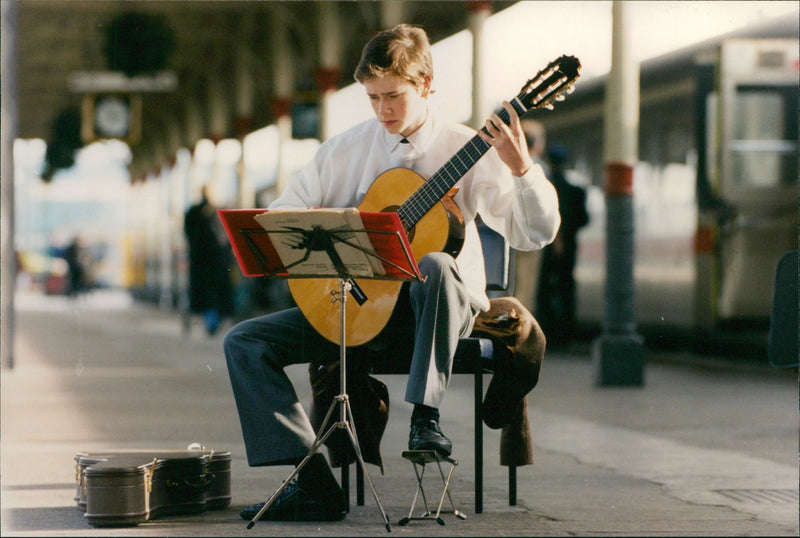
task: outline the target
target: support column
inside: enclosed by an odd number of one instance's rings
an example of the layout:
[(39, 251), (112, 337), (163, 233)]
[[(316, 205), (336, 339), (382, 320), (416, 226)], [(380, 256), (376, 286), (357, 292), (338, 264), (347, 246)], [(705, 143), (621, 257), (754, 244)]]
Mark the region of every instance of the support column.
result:
[(183, 229), (184, 213), (187, 207), (187, 201), (186, 197), (188, 177), (186, 173), (186, 167), (179, 162), (179, 156), (182, 150), (181, 129), (177, 123), (173, 122), (167, 125), (165, 131), (165, 146), (168, 152), (168, 158), (166, 166), (161, 169), (166, 170), (168, 186), (168, 205), (167, 212), (169, 220), (168, 227), (168, 234), (170, 242), (170, 307), (177, 307), (179, 312), (183, 313), (187, 311), (185, 307), (187, 295), (185, 271), (187, 262), (185, 254), (186, 248)]
[(225, 138), (228, 134), (228, 119), (229, 117), (225, 95), (225, 90), (220, 76), (221, 66), (218, 66), (207, 79), (208, 97), (209, 131), (206, 136), (216, 143)]
[(328, 67), (321, 67), (317, 69), (316, 75), (319, 92), (319, 111), (318, 115), (319, 121), (317, 135), (322, 142), (331, 137), (331, 123), (329, 117), (329, 112), (331, 108), (331, 99), (338, 88), (338, 82), (341, 76), (341, 68), (334, 66)]
[(490, 113), (484, 104), (485, 68), (484, 62), (483, 29), (486, 21), (492, 13), (492, 3), (488, 1), (469, 1), (465, 3), (469, 12), (468, 21), (468, 26), (472, 35), (472, 53), (473, 57), (472, 68), (472, 112), (470, 124), (473, 128), (478, 129), (484, 124)]
[(330, 137), (331, 128), (329, 120), (330, 98), (337, 89), (341, 73), (340, 63), (341, 49), (340, 26), (338, 18), (337, 4), (333, 2), (319, 2), (318, 7), (318, 25), (320, 66), (316, 74), (320, 93), (319, 100), (319, 114), (318, 137), (323, 141)]
[(388, 29), (393, 27), (400, 23), (404, 22), (406, 9), (405, 1), (399, 0), (382, 0), (380, 8), (380, 19), (381, 29)]
[[(473, 128), (479, 129), (488, 117), (483, 105), (485, 71), (483, 49), (483, 28), (492, 11), (492, 3), (487, 1), (466, 1), (465, 5), (468, 11), (468, 27), (472, 35), (472, 110), (470, 123)], [(476, 434), (475, 441), (475, 453), (474, 476), (476, 484), (482, 484), (483, 476), (483, 465), (482, 438)], [(475, 504), (476, 513), (483, 513), (483, 503), (482, 494), (476, 495)], [(476, 383), (482, 383), (479, 375), (476, 379)], [(476, 399), (478, 389), (476, 384)], [(476, 428), (479, 427), (476, 420)], [(480, 427), (482, 433), (482, 423)]]
[(159, 185), (159, 217), (158, 221), (159, 237), (159, 273), (158, 277), (159, 297), (159, 307), (163, 310), (172, 310), (174, 306), (174, 284), (172, 276), (173, 262), (172, 235), (171, 231), (172, 217), (170, 210), (172, 204), (171, 173), (171, 167), (167, 159), (160, 155), (160, 166), (156, 173), (156, 179)]
[(235, 115), (235, 122), (234, 129), (236, 137), (241, 140), (254, 129), (255, 82), (251, 72), (251, 68), (253, 61), (251, 50), (248, 44), (254, 33), (253, 28), (254, 21), (253, 17), (247, 15), (240, 18), (241, 32), (241, 38), (238, 44), (234, 67)]
[[(209, 76), (207, 83), (209, 91), (209, 131), (207, 136), (219, 150), (220, 142), (231, 137), (233, 132), (233, 121), (232, 104), (228, 99), (228, 95), (231, 88), (224, 82), (228, 80), (228, 74), (232, 70), (227, 70), (224, 59), (212, 64), (213, 76)], [(220, 151), (215, 152), (214, 172), (211, 189), (213, 202), (219, 207), (231, 207), (237, 203), (239, 195), (239, 171), (234, 167), (234, 175), (229, 175), (219, 159)]]
[[(255, 83), (250, 71), (250, 50), (247, 44), (246, 40), (250, 35), (249, 29), (252, 24), (252, 18), (246, 17), (243, 23), (243, 31), (244, 41), (239, 44), (235, 67), (236, 111), (234, 130), (236, 138), (243, 144), (244, 138), (254, 130), (254, 123)], [(240, 207), (254, 207), (256, 198), (255, 192), (247, 174), (243, 150), (237, 168), (237, 173), (239, 180), (237, 188), (236, 204)]]
[(596, 368), (596, 383), (600, 385), (644, 385), (644, 355), (643, 338), (637, 333), (634, 315), (634, 236), (633, 167), (638, 157), (639, 91), (639, 66), (632, 57), (630, 38), (632, 27), (628, 19), (629, 5), (618, 0), (612, 3), (612, 62), (606, 94), (605, 111), (605, 147), (606, 177), (605, 192), (607, 212), (606, 219), (606, 275), (603, 332), (594, 345), (593, 356)]
[(276, 123), (279, 133), (279, 151), (276, 190), (278, 194), (282, 193), (289, 179), (285, 161), (283, 155), (288, 142), (292, 136), (292, 124), (291, 115), (292, 96), (294, 92), (293, 57), (286, 24), (279, 16), (274, 16), (271, 20), (271, 39), (270, 48), (274, 59), (273, 64), (273, 80), (274, 96), (272, 105)]
[(187, 97), (184, 101), (184, 109), (183, 113), (184, 117), (183, 126), (184, 124), (184, 131), (183, 138), (187, 143), (187, 147), (190, 151), (194, 151), (194, 147), (199, 139), (204, 137), (207, 131), (205, 123), (205, 117), (201, 112), (201, 107), (195, 97)]
[(14, 365), (14, 344), (15, 330), (14, 299), (16, 281), (15, 228), (14, 166), (13, 151), (14, 141), (17, 135), (16, 42), (16, 0), (4, 0), (0, 3), (2, 11), (0, 18), (0, 51), (1, 57), (0, 64), (2, 96), (0, 118), (0, 164), (1, 168), (0, 175), (0, 368), (11, 369)]
[(292, 104), (291, 98), (274, 98), (271, 103), (279, 136), (276, 190), (277, 195), (282, 193), (289, 180), (289, 175), (284, 157), (285, 150), (289, 141), (291, 140), (292, 126), (292, 121), (290, 113)]

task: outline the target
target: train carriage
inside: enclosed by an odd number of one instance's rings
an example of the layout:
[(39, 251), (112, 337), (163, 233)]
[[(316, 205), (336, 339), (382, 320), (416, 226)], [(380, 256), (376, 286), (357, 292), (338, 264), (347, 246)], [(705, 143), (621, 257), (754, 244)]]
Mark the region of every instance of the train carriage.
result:
[[(636, 320), (639, 326), (708, 331), (731, 325), (764, 328), (768, 322), (773, 290), (774, 271), (781, 254), (798, 246), (798, 29), (795, 18), (787, 17), (785, 21), (751, 28), (643, 63), (640, 72), (639, 160), (634, 169), (635, 241), (634, 271)], [(579, 251), (576, 271), (579, 321), (592, 327), (602, 321), (605, 278), (605, 204), (603, 192), (603, 127), (605, 78), (584, 81), (570, 98), (541, 119), (547, 130), (548, 144), (561, 144), (569, 148), (571, 169), (578, 182), (586, 183), (591, 223), (579, 233)]]

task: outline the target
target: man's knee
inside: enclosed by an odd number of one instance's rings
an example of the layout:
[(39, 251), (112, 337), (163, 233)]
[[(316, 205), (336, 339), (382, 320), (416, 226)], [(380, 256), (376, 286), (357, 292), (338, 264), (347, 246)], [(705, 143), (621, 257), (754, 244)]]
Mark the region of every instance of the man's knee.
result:
[(455, 274), (456, 265), (455, 260), (450, 254), (439, 252), (434, 252), (426, 255), (421, 258), (418, 263), (422, 274), (430, 278), (442, 278), (443, 276)]
[(453, 257), (446, 253), (436, 252), (425, 255), (419, 262), (420, 272), (425, 278), (424, 282), (415, 282), (411, 284), (409, 291), (413, 303), (426, 300), (431, 298), (438, 300), (450, 297), (446, 300), (460, 300), (468, 303), (468, 297), (460, 277), (456, 263)]
[(228, 330), (223, 339), (223, 350), (224, 354), (229, 361), (232, 356), (237, 355), (237, 350), (241, 349), (244, 342), (248, 340), (249, 328), (248, 330), (249, 320), (245, 320), (235, 325), (230, 329)]

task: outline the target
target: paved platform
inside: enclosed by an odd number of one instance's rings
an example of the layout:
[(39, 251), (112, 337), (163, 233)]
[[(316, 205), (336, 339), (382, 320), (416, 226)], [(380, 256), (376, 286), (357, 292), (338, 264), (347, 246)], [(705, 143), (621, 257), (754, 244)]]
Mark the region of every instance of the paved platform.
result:
[[(499, 432), (486, 429), (484, 513), (474, 512), (472, 436), (472, 384), (468, 376), (455, 376), (442, 408), (442, 429), (453, 440), (459, 465), (449, 486), (457, 509), (468, 515), (466, 521), (444, 513), (444, 527), (431, 520), (396, 525), (407, 514), (417, 485), (413, 471), (400, 454), (406, 448), (410, 407), (402, 401), (405, 376), (385, 376), (392, 402), (390, 421), (383, 441), (386, 475), (370, 465), (370, 472), (395, 534), (414, 536), (643, 536), (798, 536), (798, 372), (777, 370), (761, 362), (692, 356), (683, 352), (648, 351), (644, 387), (595, 387), (589, 347), (585, 344), (547, 354), (539, 385), (528, 398), (536, 464), (518, 469), (518, 504), (508, 506), (507, 469), (498, 465)], [(221, 336), (207, 337), (196, 319), (186, 335), (179, 314), (132, 302), (124, 295), (105, 292), (73, 300), (61, 297), (17, 296), (16, 366), (2, 372), (2, 473), (0, 533), (5, 536), (367, 536), (387, 534), (369, 490), (363, 506), (354, 505), (345, 521), (330, 523), (259, 523), (250, 531), (238, 516), (241, 507), (267, 498), (291, 469), (284, 467), (249, 469), (221, 350)], [(232, 504), (229, 508), (197, 514), (163, 517), (130, 528), (94, 529), (75, 505), (74, 455), (79, 451), (130, 448), (183, 448), (191, 442), (232, 451)], [(302, 401), (310, 400), (305, 368), (290, 369)]]

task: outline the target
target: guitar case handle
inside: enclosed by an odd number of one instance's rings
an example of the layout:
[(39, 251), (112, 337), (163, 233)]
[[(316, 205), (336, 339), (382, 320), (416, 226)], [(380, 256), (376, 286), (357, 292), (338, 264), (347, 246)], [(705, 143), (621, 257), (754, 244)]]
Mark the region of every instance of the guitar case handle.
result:
[(204, 493), (210, 490), (215, 480), (215, 475), (211, 473), (202, 476), (199, 481), (193, 482), (184, 478), (171, 478), (166, 481), (166, 486), (170, 491), (177, 492), (181, 494), (193, 494)]

